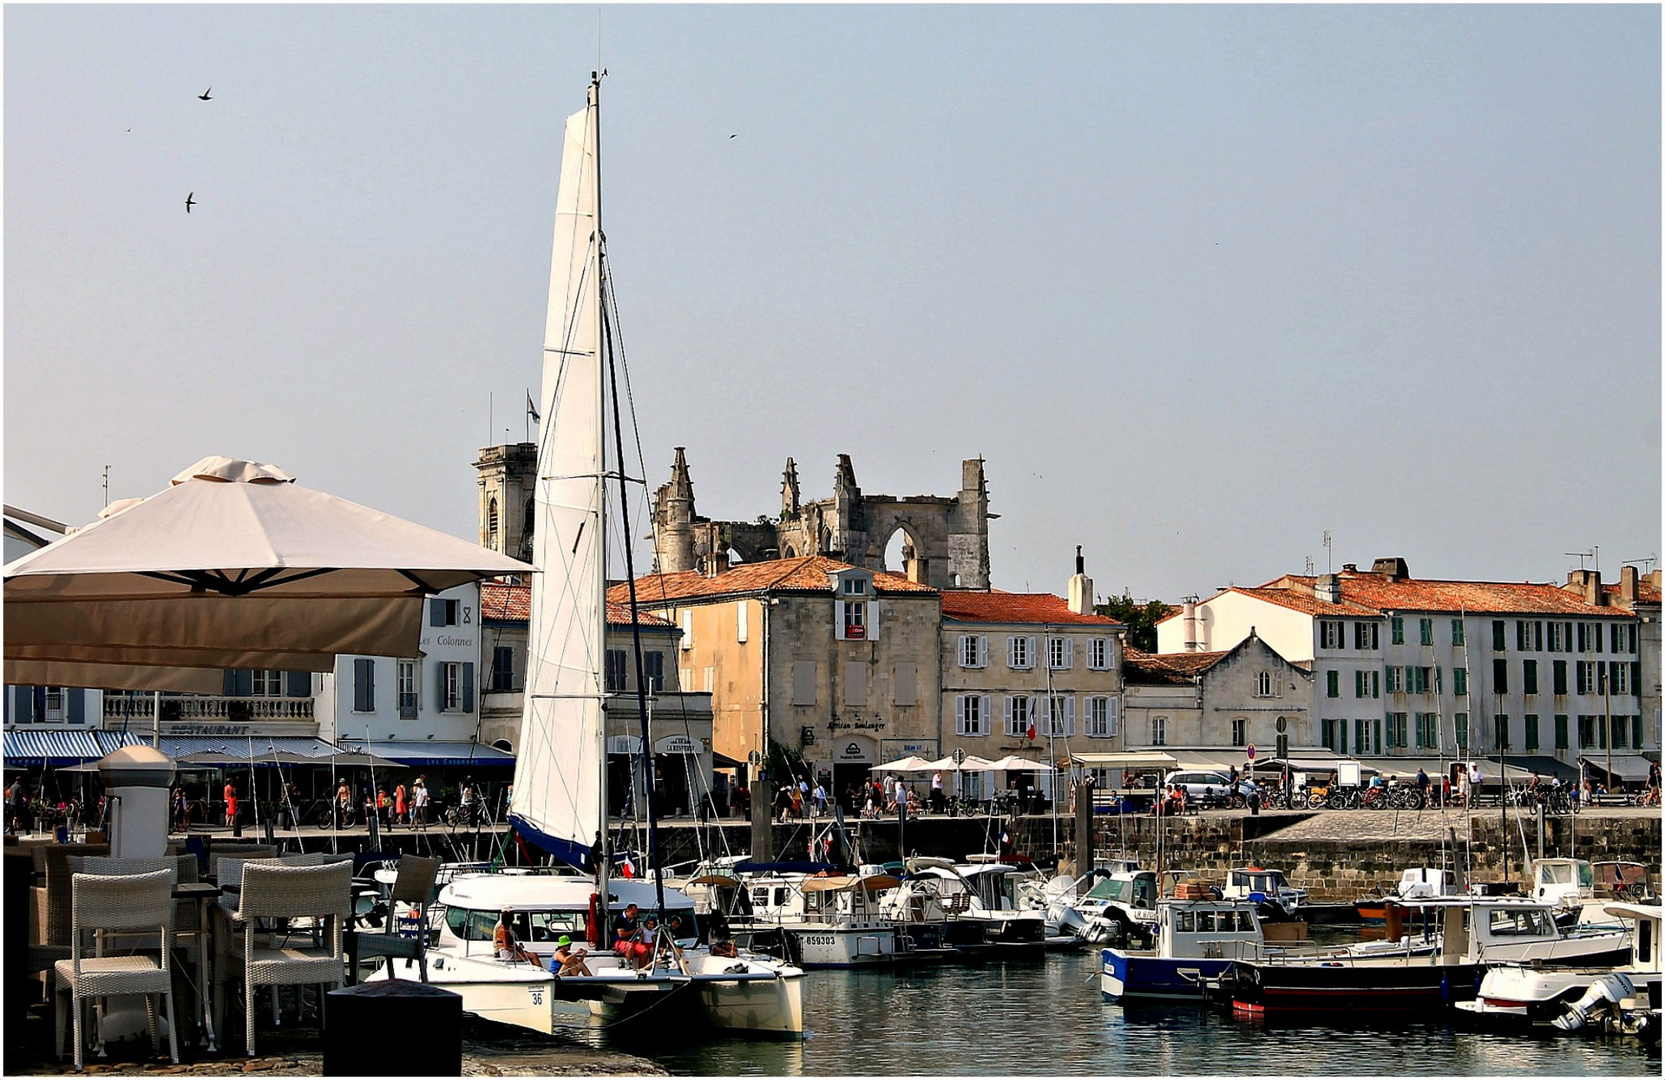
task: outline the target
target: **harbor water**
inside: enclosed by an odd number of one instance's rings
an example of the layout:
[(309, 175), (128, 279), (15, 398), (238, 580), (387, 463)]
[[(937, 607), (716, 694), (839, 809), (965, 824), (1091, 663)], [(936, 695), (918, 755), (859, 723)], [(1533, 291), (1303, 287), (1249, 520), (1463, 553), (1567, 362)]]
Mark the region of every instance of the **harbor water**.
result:
[(1105, 1074), (1338, 1075), (1516, 1075), (1659, 1076), (1662, 1059), (1633, 1039), (1599, 1036), (1540, 1036), (1472, 1030), (1436, 1019), (1423, 1022), (1391, 1021), (1367, 1027), (1269, 1027), (1238, 1020), (1198, 1005), (1127, 1009), (1103, 1001), (1098, 990), (1098, 949), (1048, 955), (1046, 959), (877, 971), (812, 971), (805, 977), (806, 1038), (800, 1043), (732, 1040), (674, 1046), (649, 1045), (639, 1040), (615, 1048), (650, 1058), (678, 1075), (1101, 1075)]

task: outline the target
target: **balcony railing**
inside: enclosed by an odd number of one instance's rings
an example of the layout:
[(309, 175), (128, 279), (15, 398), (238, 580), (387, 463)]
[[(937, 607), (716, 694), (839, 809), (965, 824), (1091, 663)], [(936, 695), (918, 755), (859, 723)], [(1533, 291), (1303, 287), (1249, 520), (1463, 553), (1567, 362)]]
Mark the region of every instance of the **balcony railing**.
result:
[[(164, 697), (163, 702), (163, 720), (314, 720), (314, 699), (307, 698), (194, 696)], [(106, 719), (151, 719), (155, 697), (150, 694), (128, 696), (118, 692), (107, 692), (103, 698), (103, 714)]]
[(412, 719), (416, 717), (418, 712), (418, 697), (416, 693), (402, 693), (398, 695), (398, 711), (401, 719)]

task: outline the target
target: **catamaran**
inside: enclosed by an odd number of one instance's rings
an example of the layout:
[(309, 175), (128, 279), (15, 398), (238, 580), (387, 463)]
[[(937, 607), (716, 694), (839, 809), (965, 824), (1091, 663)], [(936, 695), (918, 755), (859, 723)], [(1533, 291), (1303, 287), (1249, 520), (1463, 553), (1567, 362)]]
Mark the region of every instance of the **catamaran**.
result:
[[(634, 622), (634, 581), (619, 404), (618, 361), (600, 202), (599, 78), (592, 75), (586, 108), (567, 118), (556, 211), (541, 395), (530, 620), (523, 718), (509, 817), (519, 835), (560, 862), (584, 874), (461, 875), (440, 894), (442, 929), (430, 956), (430, 982), (462, 994), (465, 1010), (544, 1031), (574, 1014), (616, 1023), (650, 1010), (656, 1027), (682, 1023), (763, 1035), (802, 1036), (802, 969), (753, 954), (724, 955), (699, 944), (692, 900), (663, 884), (650, 777), (646, 787), (648, 846), (643, 879), (621, 880), (612, 874), (616, 853), (607, 848), (604, 648), (608, 538), (607, 479), (620, 478), (619, 520)], [(643, 941), (640, 960), (615, 953), (612, 926), (630, 902), (660, 926)], [(562, 936), (587, 945), (587, 974), (553, 974), (548, 967)], [(643, 744), (650, 745), (639, 639), (635, 649)], [(518, 942), (505, 958), (492, 942), (499, 917)], [(608, 407), (612, 411), (613, 471), (608, 471)], [(408, 973), (391, 964), (386, 973)]]

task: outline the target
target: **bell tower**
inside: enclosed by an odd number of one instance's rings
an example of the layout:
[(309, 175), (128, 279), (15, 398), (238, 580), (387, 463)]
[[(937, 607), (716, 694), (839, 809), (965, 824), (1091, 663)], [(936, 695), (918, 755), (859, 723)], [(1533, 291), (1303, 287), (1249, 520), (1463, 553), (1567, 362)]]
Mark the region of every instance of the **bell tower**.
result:
[(535, 515), (534, 500), (537, 465), (537, 443), (526, 442), (493, 446), (481, 449), (475, 465), (479, 490), (479, 542), (482, 547), (530, 562)]

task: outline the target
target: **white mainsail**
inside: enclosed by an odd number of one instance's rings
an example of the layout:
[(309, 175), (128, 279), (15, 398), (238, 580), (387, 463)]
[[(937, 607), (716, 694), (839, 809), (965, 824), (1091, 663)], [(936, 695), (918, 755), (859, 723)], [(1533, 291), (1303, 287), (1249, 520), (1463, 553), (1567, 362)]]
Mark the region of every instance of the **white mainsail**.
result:
[(591, 83), (587, 108), (567, 118), (557, 200), (541, 393), (529, 634), (522, 727), (509, 815), (519, 830), (534, 842), (567, 862), (580, 862), (601, 826), (605, 604), (604, 469), (599, 280), (599, 180), (597, 86)]

